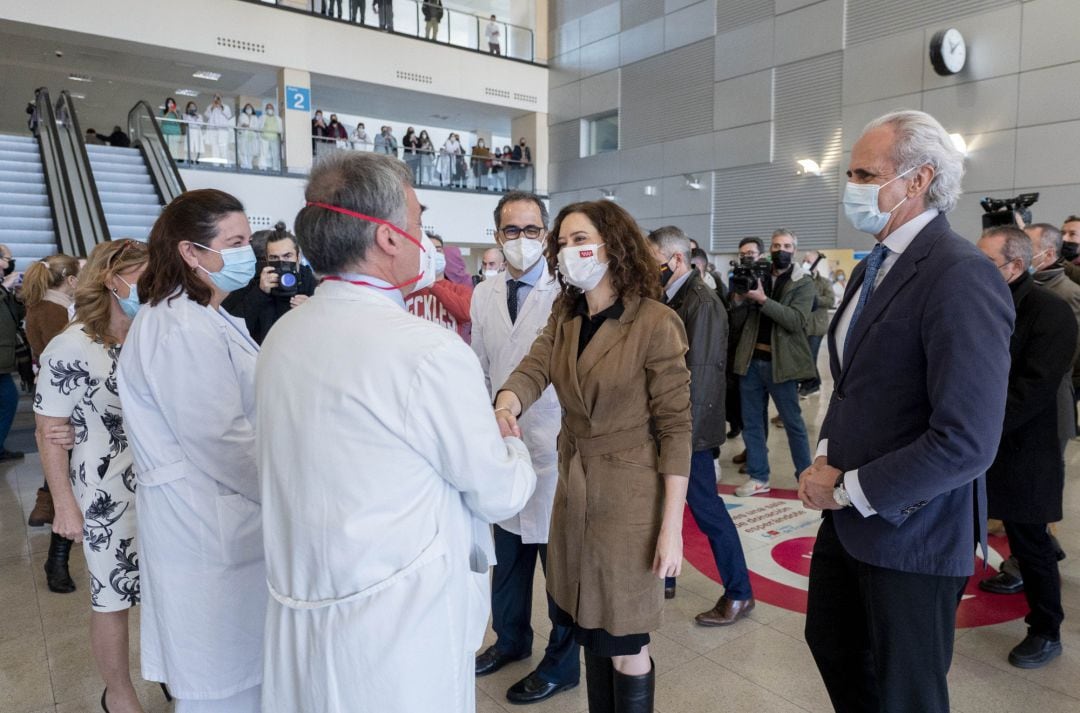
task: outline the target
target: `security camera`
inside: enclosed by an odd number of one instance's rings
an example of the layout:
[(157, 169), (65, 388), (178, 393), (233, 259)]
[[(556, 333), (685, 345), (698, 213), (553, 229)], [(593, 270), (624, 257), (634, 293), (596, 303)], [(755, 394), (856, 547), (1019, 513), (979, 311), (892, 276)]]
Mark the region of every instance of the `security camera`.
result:
[(54, 53), (57, 58), (62, 58), (63, 56), (63, 52), (59, 50), (56, 50)]

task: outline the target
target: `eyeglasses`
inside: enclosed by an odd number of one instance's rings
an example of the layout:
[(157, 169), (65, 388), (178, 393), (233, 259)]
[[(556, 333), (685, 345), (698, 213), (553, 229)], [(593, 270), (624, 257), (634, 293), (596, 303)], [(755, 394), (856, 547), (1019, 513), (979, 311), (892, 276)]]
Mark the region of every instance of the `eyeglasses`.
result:
[(523, 235), (530, 239), (538, 239), (544, 231), (542, 226), (529, 225), (524, 227), (514, 226), (507, 226), (502, 228), (501, 231), (508, 240), (515, 240)]

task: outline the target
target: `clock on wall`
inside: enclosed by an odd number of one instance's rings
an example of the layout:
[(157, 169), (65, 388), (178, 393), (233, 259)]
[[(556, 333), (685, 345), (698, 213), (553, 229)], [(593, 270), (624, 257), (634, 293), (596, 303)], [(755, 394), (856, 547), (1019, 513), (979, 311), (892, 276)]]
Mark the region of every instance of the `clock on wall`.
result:
[(942, 76), (948, 76), (956, 74), (962, 70), (966, 61), (966, 43), (960, 32), (954, 27), (934, 33), (930, 43), (930, 57), (932, 65), (936, 73)]

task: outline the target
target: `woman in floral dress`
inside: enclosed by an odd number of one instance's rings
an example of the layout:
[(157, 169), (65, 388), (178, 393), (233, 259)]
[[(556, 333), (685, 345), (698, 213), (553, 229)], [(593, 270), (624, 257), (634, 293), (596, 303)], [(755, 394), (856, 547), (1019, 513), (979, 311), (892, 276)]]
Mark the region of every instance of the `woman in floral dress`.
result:
[[(138, 305), (136, 284), (147, 263), (147, 249), (143, 243), (128, 239), (97, 245), (82, 272), (75, 296), (75, 320), (49, 343), (41, 356), (34, 407), (41, 460), (55, 502), (54, 533), (82, 542), (89, 574), (92, 612), (90, 630), (92, 655), (106, 686), (102, 699), (103, 710), (117, 712), (142, 711), (131, 680), (128, 659), (128, 610), (140, 600), (136, 529), (133, 459), (128, 447), (116, 381), (116, 361)], [(74, 429), (75, 443), (69, 462), (67, 450), (45, 438), (51, 429), (69, 422)]]

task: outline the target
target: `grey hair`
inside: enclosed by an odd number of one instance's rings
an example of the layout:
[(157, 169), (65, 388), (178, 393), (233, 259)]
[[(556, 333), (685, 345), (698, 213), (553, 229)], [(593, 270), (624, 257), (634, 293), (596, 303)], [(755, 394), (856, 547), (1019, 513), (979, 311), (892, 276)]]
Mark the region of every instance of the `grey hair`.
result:
[(515, 191), (506, 192), (500, 200), (494, 210), (494, 222), (496, 230), (501, 229), (502, 210), (506, 204), (523, 201), (535, 203), (538, 207), (541, 215), (542, 227), (546, 229), (549, 223), (549, 214), (548, 209), (543, 200), (535, 194), (523, 191)]
[[(407, 220), (406, 187), (412, 183), (412, 174), (404, 162), (384, 154), (361, 152), (335, 152), (320, 159), (311, 171), (305, 193), (305, 201), (323, 203), (384, 220), (406, 231)], [(295, 221), (295, 230), (301, 249), (317, 273), (332, 274), (347, 271), (366, 259), (368, 249), (373, 243), (377, 224), (315, 206), (307, 206), (299, 212)]]
[(873, 120), (864, 129), (864, 134), (874, 129), (889, 126), (897, 133), (892, 156), (897, 175), (927, 164), (935, 171), (925, 197), (926, 203), (944, 213), (954, 208), (962, 192), (961, 181), (965, 171), (963, 154), (954, 146), (947, 132), (934, 117), (922, 111), (906, 110), (890, 113)]
[(1008, 263), (1018, 259), (1022, 262), (1023, 269), (1027, 270), (1032, 262), (1034, 251), (1031, 240), (1025, 232), (1016, 227), (1006, 225), (992, 227), (984, 230), (981, 237), (986, 238), (1001, 236), (1005, 239), (1002, 249), (1003, 256)]
[(791, 238), (793, 242), (793, 246), (797, 249), (798, 245), (798, 237), (791, 229), (783, 228), (779, 228), (773, 232), (771, 237), (774, 239), (780, 236), (787, 236)]
[(1040, 246), (1042, 250), (1053, 249), (1055, 257), (1061, 256), (1062, 243), (1063, 239), (1062, 232), (1057, 227), (1047, 223), (1035, 223), (1027, 226), (1027, 228), (1032, 230), (1037, 229), (1040, 231)]
[(689, 237), (679, 228), (675, 226), (665, 226), (655, 230), (648, 234), (648, 240), (657, 246), (669, 258), (677, 253), (682, 255), (684, 263), (688, 265), (691, 263), (691, 255), (692, 249)]

